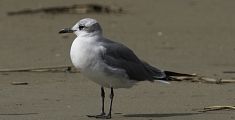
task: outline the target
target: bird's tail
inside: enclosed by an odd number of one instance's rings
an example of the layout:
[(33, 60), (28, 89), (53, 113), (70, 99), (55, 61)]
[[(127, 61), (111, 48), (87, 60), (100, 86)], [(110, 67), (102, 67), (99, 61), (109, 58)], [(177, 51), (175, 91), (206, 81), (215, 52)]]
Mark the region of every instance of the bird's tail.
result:
[(153, 76), (154, 79), (155, 77), (155, 81), (158, 81), (162, 83), (170, 84), (169, 80), (170, 81), (176, 81), (180, 80), (176, 78), (179, 77), (193, 77), (196, 75), (184, 73), (180, 73), (171, 71), (162, 71), (165, 73), (165, 77), (161, 79), (160, 79), (157, 77)]
[(173, 81), (177, 79), (174, 77), (180, 76), (184, 76), (191, 77), (196, 75), (194, 75), (185, 73), (181, 73), (170, 71), (163, 71), (152, 66), (144, 62), (143, 62), (146, 68), (146, 69), (148, 72), (156, 82), (157, 81), (164, 83), (170, 84), (169, 81)]

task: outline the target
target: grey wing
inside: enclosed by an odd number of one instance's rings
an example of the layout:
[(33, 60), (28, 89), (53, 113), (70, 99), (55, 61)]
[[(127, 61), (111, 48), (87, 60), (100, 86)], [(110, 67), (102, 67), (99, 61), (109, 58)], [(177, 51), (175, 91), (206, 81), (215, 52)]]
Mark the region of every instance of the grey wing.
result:
[[(139, 81), (148, 80), (153, 81), (151, 80), (158, 79), (158, 76), (162, 78), (161, 72), (156, 71), (157, 69), (151, 66), (146, 63), (144, 63), (134, 54), (132, 50), (121, 44), (113, 42), (109, 42), (102, 45), (106, 48), (106, 50), (102, 56), (103, 59), (106, 64), (112, 67), (121, 69), (125, 71), (129, 78), (130, 79)], [(157, 76), (156, 78), (152, 76)]]

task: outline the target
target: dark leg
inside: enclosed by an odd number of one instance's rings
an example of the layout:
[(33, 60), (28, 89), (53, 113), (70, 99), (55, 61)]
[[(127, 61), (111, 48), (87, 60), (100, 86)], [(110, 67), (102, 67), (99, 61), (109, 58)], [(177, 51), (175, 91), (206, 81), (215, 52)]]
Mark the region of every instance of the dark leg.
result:
[(86, 115), (89, 117), (102, 118), (105, 116), (104, 107), (104, 106), (105, 92), (103, 87), (101, 87), (101, 91), (102, 103), (102, 107), (101, 114), (97, 115)]
[[(109, 112), (107, 116), (105, 116), (104, 109), (104, 102), (103, 102), (104, 98), (105, 97), (102, 97), (102, 104), (103, 104), (102, 107), (102, 111), (101, 115), (91, 116), (90, 115), (87, 117), (92, 117), (104, 119), (111, 119), (112, 110), (112, 106), (114, 95), (113, 88), (111, 88), (110, 99), (111, 100), (110, 105)], [(104, 92), (102, 87), (101, 89), (101, 96), (103, 96), (105, 95), (103, 94)]]
[(110, 99), (111, 99), (109, 111), (108, 116), (107, 114), (106, 119), (110, 119), (111, 118), (112, 110), (112, 106), (114, 95), (113, 88), (111, 88)]
[(105, 96), (105, 92), (103, 87), (101, 87), (101, 92), (102, 102), (102, 106), (101, 115), (105, 115), (104, 108), (104, 102)]

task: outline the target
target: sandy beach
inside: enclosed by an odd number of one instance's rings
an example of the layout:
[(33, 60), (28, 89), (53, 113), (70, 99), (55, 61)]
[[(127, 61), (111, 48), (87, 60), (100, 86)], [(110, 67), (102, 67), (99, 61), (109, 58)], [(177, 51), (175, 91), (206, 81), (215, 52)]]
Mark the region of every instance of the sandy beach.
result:
[[(49, 66), (72, 65), (69, 54), (71, 44), (76, 36), (72, 34), (66, 35), (59, 35), (58, 31), (63, 28), (72, 26), (79, 20), (83, 18), (89, 17), (97, 19), (103, 27), (103, 32), (106, 37), (122, 43), (126, 45), (134, 51), (143, 60), (161, 69), (185, 73), (196, 73), (205, 76), (217, 78), (235, 79), (235, 73), (223, 73), (226, 71), (235, 71), (235, 24), (234, 7), (235, 1), (206, 0), (202, 1), (198, 0), (180, 0), (176, 1), (164, 0), (150, 0), (146, 1), (140, 0), (133, 1), (129, 0), (114, 1), (108, 0), (103, 0), (99, 1), (91, 0), (86, 1), (72, 0), (67, 1), (61, 0), (41, 0), (37, 1), (27, 0), (15, 1), (17, 0), (0, 0), (0, 53), (1, 57), (0, 62), (0, 69), (13, 69)], [(0, 73), (0, 120), (78, 120), (82, 119), (87, 120), (92, 119), (85, 116), (89, 114), (98, 114), (100, 111), (100, 86), (99, 86), (78, 73), (16, 72), (15, 73), (10, 72), (6, 73)], [(171, 82), (171, 84), (162, 84), (158, 82), (142, 82), (130, 89), (120, 89), (114, 90), (115, 94), (113, 110), (113, 120), (156, 120), (160, 119), (169, 120), (196, 120), (200, 119), (207, 120), (231, 120), (235, 119), (235, 111), (229, 110), (212, 111), (202, 113), (197, 111), (207, 106), (222, 105), (235, 106), (235, 89), (234, 84), (211, 84), (185, 81), (183, 82)], [(17, 11), (29, 8), (33, 9), (56, 6), (67, 6), (75, 4), (87, 4), (90, 3), (110, 6), (115, 8), (120, 7), (123, 9), (124, 13), (110, 13), (60, 14), (46, 14), (44, 13), (10, 16), (6, 14), (11, 11)], [(27, 85), (12, 85), (11, 82), (27, 82)], [(110, 104), (107, 96), (106, 101), (106, 108)], [(106, 93), (109, 94), (109, 89), (106, 89)]]

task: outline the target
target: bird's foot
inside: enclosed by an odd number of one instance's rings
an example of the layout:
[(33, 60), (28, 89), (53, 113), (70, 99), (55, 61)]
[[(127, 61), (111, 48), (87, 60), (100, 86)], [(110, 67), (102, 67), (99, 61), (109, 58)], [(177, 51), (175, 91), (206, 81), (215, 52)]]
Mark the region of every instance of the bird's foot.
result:
[(111, 115), (110, 114), (106, 115), (104, 114), (106, 113), (102, 113), (98, 115), (87, 115), (87, 117), (91, 117), (99, 119), (111, 119)]

